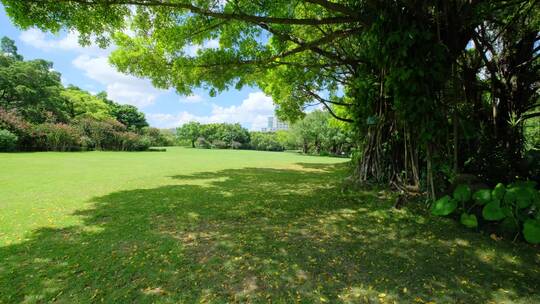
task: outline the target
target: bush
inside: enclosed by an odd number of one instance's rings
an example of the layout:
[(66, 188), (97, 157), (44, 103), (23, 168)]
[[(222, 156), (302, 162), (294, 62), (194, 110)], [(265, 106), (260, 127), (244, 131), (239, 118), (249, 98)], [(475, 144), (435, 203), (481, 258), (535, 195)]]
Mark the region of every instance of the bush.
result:
[(26, 121), (14, 111), (8, 111), (0, 107), (0, 129), (4, 129), (9, 131), (14, 134), (18, 137), (18, 141), (16, 149), (23, 150), (35, 150), (34, 138), (35, 136), (33, 130), (32, 125)]
[(521, 232), (526, 241), (537, 244), (540, 243), (540, 194), (536, 188), (536, 183), (531, 181), (520, 181), (505, 186), (499, 182), (493, 189), (480, 189), (472, 193), (471, 188), (463, 184), (457, 186), (452, 197), (447, 195), (434, 202), (431, 211), (433, 215), (444, 216), (454, 213), (461, 213), (460, 218), (460, 222), (468, 228), (476, 228), (479, 224), (479, 218), (486, 222), (490, 222), (494, 223), (504, 231), (516, 234)]
[(35, 130), (37, 137), (38, 146), (45, 150), (58, 151), (71, 151), (80, 149), (81, 144), (80, 140), (81, 136), (79, 130), (69, 125), (60, 123), (55, 124), (53, 123), (46, 123), (35, 126)]
[(195, 145), (198, 148), (202, 148), (207, 149), (211, 148), (211, 146), (209, 142), (204, 138), (202, 137), (198, 137), (200, 138), (197, 138)]
[(15, 151), (17, 145), (18, 137), (18, 136), (7, 130), (1, 129), (0, 130), (0, 152), (8, 152)]
[(152, 140), (150, 137), (146, 136), (140, 136), (135, 147), (134, 151), (143, 151), (148, 149), (152, 144)]
[(82, 135), (91, 139), (87, 142), (93, 144), (92, 148), (98, 150), (130, 150), (130, 148), (126, 148), (126, 137), (134, 137), (131, 135), (124, 135), (127, 133), (127, 128), (121, 123), (113, 119), (99, 120), (86, 117), (78, 119), (75, 123), (76, 126)]
[(169, 130), (163, 130), (156, 128), (148, 127), (146, 127), (142, 129), (142, 134), (149, 137), (151, 140), (151, 146), (172, 146), (174, 143), (174, 134)]
[(234, 149), (242, 149), (243, 146), (245, 146), (241, 143), (236, 141), (233, 141), (231, 144), (231, 148)]
[(92, 150), (95, 145), (95, 144), (90, 137), (86, 136), (81, 136), (80, 140), (81, 148), (82, 151), (88, 151)]
[(139, 134), (132, 132), (116, 132), (115, 137), (120, 145), (115, 150), (128, 151), (143, 151), (147, 150), (151, 145), (151, 139), (146, 136), (140, 136)]
[(279, 142), (275, 133), (252, 132), (251, 135), (251, 147), (256, 150), (269, 151), (282, 151), (286, 148)]
[(224, 141), (220, 140), (214, 140), (212, 143), (212, 148), (223, 149), (228, 149), (229, 147), (228, 143)]

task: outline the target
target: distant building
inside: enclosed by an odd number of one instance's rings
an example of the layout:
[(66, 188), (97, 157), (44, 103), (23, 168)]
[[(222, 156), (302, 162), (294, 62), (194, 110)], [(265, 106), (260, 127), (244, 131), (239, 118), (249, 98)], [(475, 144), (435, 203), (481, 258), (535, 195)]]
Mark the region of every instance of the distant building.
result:
[(273, 132), (283, 130), (288, 130), (289, 128), (289, 124), (280, 120), (276, 117), (270, 116), (269, 118), (268, 116), (267, 127), (262, 129), (263, 132)]

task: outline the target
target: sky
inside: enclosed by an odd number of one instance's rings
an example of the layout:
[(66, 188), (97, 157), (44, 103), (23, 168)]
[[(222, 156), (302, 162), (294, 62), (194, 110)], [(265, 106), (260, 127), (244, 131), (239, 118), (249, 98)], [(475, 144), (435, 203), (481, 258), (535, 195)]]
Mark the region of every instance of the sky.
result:
[[(96, 46), (84, 47), (79, 46), (76, 33), (64, 33), (57, 35), (42, 32), (36, 28), (23, 31), (13, 25), (7, 16), (2, 5), (0, 3), (0, 37), (7, 36), (15, 41), (20, 54), (24, 56), (25, 60), (42, 59), (53, 62), (55, 70), (62, 74), (62, 81), (65, 86), (72, 84), (93, 93), (103, 91), (107, 92), (109, 99), (122, 104), (130, 104), (136, 106), (144, 113), (151, 126), (161, 128), (174, 128), (190, 121), (198, 121), (202, 123), (222, 122), (239, 123), (251, 130), (259, 130), (267, 126), (267, 116), (273, 116), (275, 107), (271, 98), (267, 96), (258, 89), (249, 87), (241, 90), (232, 89), (211, 98), (205, 90), (195, 90), (192, 96), (181, 96), (175, 93), (173, 89), (165, 90), (154, 88), (149, 80), (141, 79), (118, 72), (113, 66), (108, 63), (108, 55), (113, 49), (101, 49)], [(197, 50), (197, 46), (193, 46), (193, 51)]]

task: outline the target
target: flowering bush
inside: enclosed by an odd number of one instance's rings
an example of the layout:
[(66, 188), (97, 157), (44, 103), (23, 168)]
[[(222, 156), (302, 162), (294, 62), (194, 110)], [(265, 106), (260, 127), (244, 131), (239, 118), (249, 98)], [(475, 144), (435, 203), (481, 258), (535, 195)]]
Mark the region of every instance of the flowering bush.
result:
[(61, 123), (46, 123), (35, 126), (35, 129), (38, 140), (37, 141), (39, 145), (42, 149), (54, 151), (66, 151), (79, 150), (81, 146), (81, 134), (77, 129), (69, 125)]
[(0, 128), (9, 131), (18, 137), (17, 145), (19, 149), (24, 150), (30, 150), (34, 149), (34, 134), (33, 129), (31, 124), (27, 122), (14, 111), (9, 111), (4, 109), (0, 107)]

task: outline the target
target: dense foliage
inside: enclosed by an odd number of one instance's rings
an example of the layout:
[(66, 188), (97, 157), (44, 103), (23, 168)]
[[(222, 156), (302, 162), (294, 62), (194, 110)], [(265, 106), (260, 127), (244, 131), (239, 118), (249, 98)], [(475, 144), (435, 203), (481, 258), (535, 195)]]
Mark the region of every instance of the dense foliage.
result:
[(222, 149), (231, 148), (235, 149), (248, 148), (250, 140), (250, 135), (248, 131), (239, 124), (220, 123), (202, 124), (195, 122), (190, 122), (177, 129), (177, 135), (179, 139), (188, 141), (192, 147), (207, 148), (217, 148)]
[(143, 113), (139, 112), (134, 106), (118, 104), (108, 99), (105, 93), (94, 95), (74, 86), (64, 87), (60, 81), (60, 74), (52, 69), (52, 63), (40, 59), (36, 60), (24, 61), (22, 56), (18, 54), (14, 42), (5, 36), (2, 40), (2, 54), (0, 54), (0, 151), (30, 150), (65, 151), (97, 149), (102, 150), (144, 150), (151, 146), (171, 145), (174, 141), (171, 137), (154, 128), (149, 128)]
[(344, 126), (337, 123), (335, 119), (328, 112), (317, 110), (308, 114), (302, 119), (293, 124), (291, 129), (293, 138), (297, 146), (305, 153), (343, 155), (344, 154), (348, 155), (353, 147), (355, 146), (353, 133), (348, 126)]
[(268, 151), (301, 150), (305, 153), (321, 155), (349, 155), (354, 146), (352, 132), (341, 125), (337, 125), (328, 112), (317, 110), (308, 114), (302, 119), (293, 124), (290, 130), (282, 130), (274, 132), (249, 132), (239, 124), (218, 123), (208, 124), (201, 124), (197, 122), (191, 122), (184, 124), (177, 129), (178, 140), (189, 142), (192, 147), (207, 148), (217, 148), (250, 149)]
[(515, 235), (522, 231), (524, 237), (528, 242), (537, 244), (540, 243), (540, 193), (535, 188), (537, 183), (533, 182), (516, 182), (506, 186), (501, 183), (497, 184), (493, 189), (479, 189), (473, 193), (470, 186), (464, 184), (458, 185), (454, 191), (452, 197), (448, 195), (444, 196), (436, 201), (432, 206), (431, 211), (434, 215), (445, 216), (455, 213), (460, 213), (460, 220), (462, 224), (469, 228), (478, 228), (480, 219), (497, 223), (502, 232), (512, 233)]

